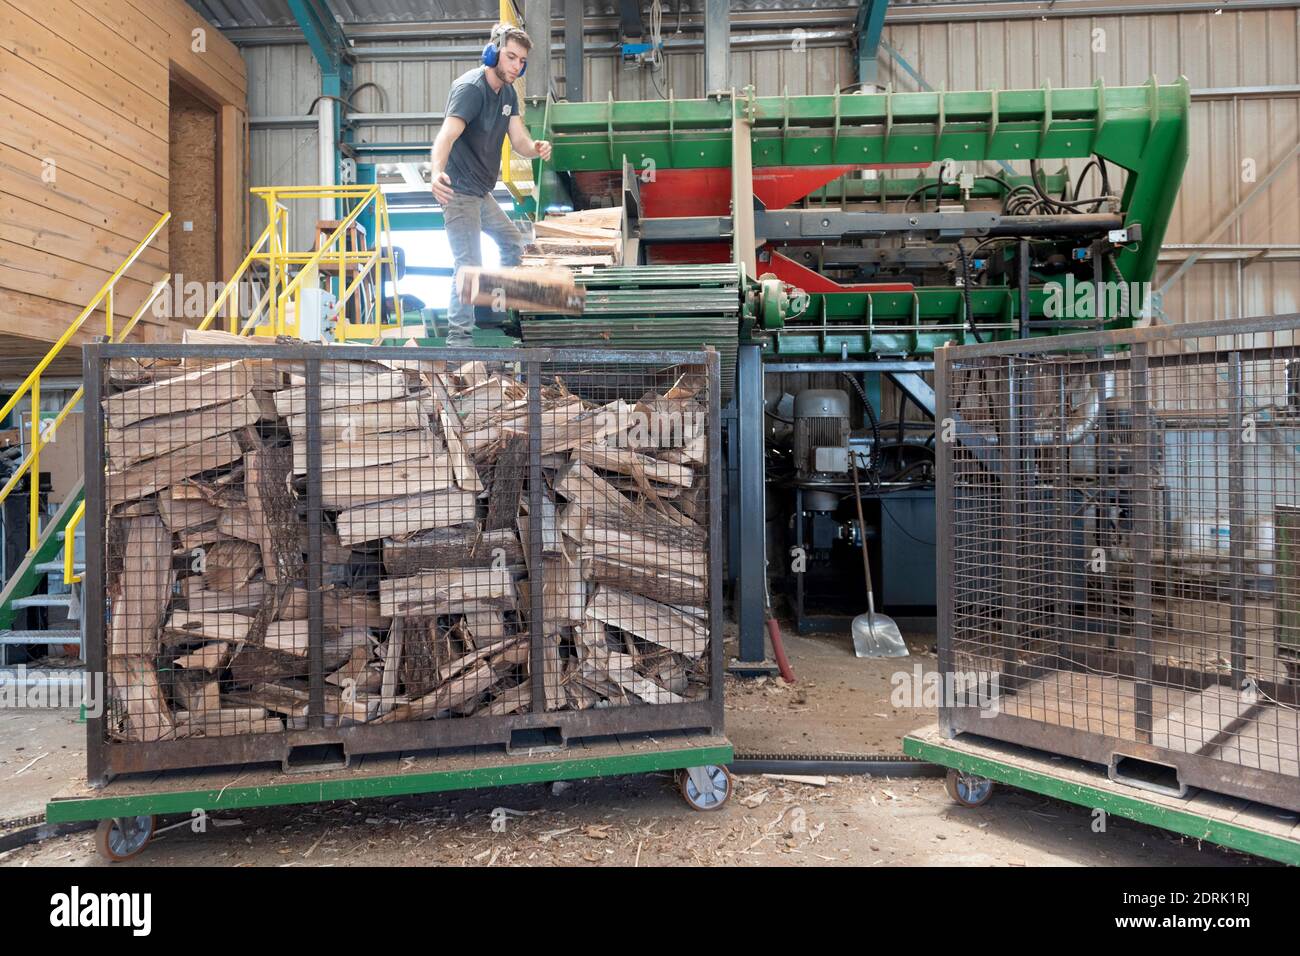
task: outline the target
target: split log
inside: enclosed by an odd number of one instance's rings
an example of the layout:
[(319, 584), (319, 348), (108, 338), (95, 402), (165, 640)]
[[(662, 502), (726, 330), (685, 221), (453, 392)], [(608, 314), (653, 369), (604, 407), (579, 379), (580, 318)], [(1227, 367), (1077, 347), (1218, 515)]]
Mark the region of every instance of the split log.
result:
[(476, 646), (483, 646), (506, 638), (507, 634), (504, 616), (499, 609), (487, 608), (489, 609), (467, 611), (465, 615), (465, 626), (469, 633), (472, 640)]
[(584, 562), (584, 571), (588, 580), (647, 597), (668, 604), (705, 605), (709, 602), (705, 578), (676, 572), (668, 569), (651, 567), (619, 560), (603, 555), (592, 555)]
[(591, 515), (614, 515), (622, 520), (640, 522), (645, 519), (646, 512), (644, 507), (633, 502), (616, 487), (580, 461), (572, 461), (557, 474), (554, 486), (555, 490), (560, 496), (584, 509)]
[[(233, 680), (239, 684), (248, 685), (264, 682), (271, 682), (285, 678), (306, 677), (308, 672), (308, 662), (299, 657), (277, 653), (259, 645), (245, 645), (232, 655), (229, 668)], [(253, 703), (265, 706), (264, 702), (227, 694), (227, 700), (238, 700), (244, 703)]]
[(575, 285), (571, 272), (561, 269), (530, 269), (506, 267), (491, 269), (464, 265), (458, 270), (455, 278), (460, 301), (491, 307), (499, 311), (514, 309), (531, 312), (555, 312), (565, 314), (581, 314), (584, 310), (586, 289)]
[(203, 559), (205, 587), (220, 591), (235, 591), (247, 584), (262, 566), (260, 549), (244, 540), (221, 540), (209, 547)]
[(173, 714), (161, 690), (152, 657), (130, 656), (111, 656), (108, 663), (110, 694), (126, 713), (120, 735), (130, 741), (149, 742), (168, 739), (174, 736), (175, 726)]
[(243, 361), (233, 361), (178, 376), (159, 383), (125, 391), (104, 399), (102, 404), (112, 428), (121, 429), (140, 420), (231, 402), (246, 396), (253, 385), (248, 368)]
[(477, 610), (482, 606), (490, 605), (505, 608), (513, 605), (515, 594), (514, 584), (509, 570), (483, 569), (440, 569), (410, 577), (380, 580), (380, 605), (382, 613), (388, 616), (428, 616), (464, 612), (467, 607)]
[(295, 497), (289, 485), (291, 466), (291, 453), (288, 448), (261, 448), (245, 455), (245, 486), (250, 524), (261, 552), (264, 577), (273, 583), (298, 577), (303, 569), (303, 551)]
[(231, 434), (227, 434), (195, 443), (116, 472), (110, 471), (106, 477), (106, 497), (110, 507), (147, 496), (175, 484), (188, 477), (229, 464), (243, 456), (243, 450)]
[[(405, 397), (409, 392), (406, 374), (401, 371), (389, 371), (334, 384), (321, 384), (320, 391), (319, 409), (325, 410), (348, 406), (368, 404)], [(298, 386), (278, 391), (274, 397), (278, 414), (283, 417), (306, 415), (307, 399), (307, 390), (305, 386)]]
[(340, 512), (337, 523), (339, 541), (346, 545), (410, 534), (417, 532), (465, 524), (474, 520), (476, 509), (476, 496), (468, 491), (453, 488), (356, 507)]
[(534, 235), (543, 238), (564, 238), (582, 240), (586, 239), (603, 240), (616, 240), (620, 238), (618, 226), (610, 227), (592, 224), (580, 224), (569, 220), (564, 216), (552, 216), (534, 223)]
[(560, 637), (553, 634), (542, 638), (542, 655), (545, 710), (549, 711), (561, 710), (567, 702), (567, 697), (564, 692), (562, 684), (563, 667), (560, 656)]
[(161, 627), (174, 582), (171, 553), (171, 536), (158, 516), (128, 518), (124, 539), (123, 567), (112, 590), (112, 605), (108, 639), (109, 656), (152, 659), (159, 652)]
[(174, 610), (166, 623), (167, 638), (171, 640), (184, 639), (202, 639), (229, 642), (238, 642), (247, 640), (252, 618), (240, 614), (216, 612), (199, 612), (184, 610)]
[(382, 678), (380, 672), (372, 666), (372, 649), (367, 641), (354, 647), (351, 656), (338, 670), (326, 675), (326, 682), (342, 687), (348, 686), (350, 682), (355, 691), (371, 691), (380, 689)]
[(310, 630), (308, 621), (304, 620), (272, 621), (267, 627), (261, 643), (269, 650), (300, 657), (305, 657), (309, 651)]
[[(326, 471), (390, 464), (424, 458), (432, 458), (443, 450), (435, 435), (430, 430), (410, 430), (399, 432), (376, 434), (360, 433), (322, 444), (319, 469)], [(306, 435), (293, 441), (293, 469), (295, 474), (306, 474), (308, 470)]]
[(443, 430), (443, 436), (447, 446), (447, 452), (456, 482), (462, 489), (476, 493), (481, 492), (483, 488), (480, 477), (460, 438), (461, 426), (453, 420), (455, 412), (443, 407), (439, 412), (439, 420)]
[(397, 616), (393, 620), (387, 641), (383, 646), (383, 668), (380, 693), (381, 697), (378, 710), (381, 715), (387, 713), (396, 706), (396, 698), (400, 683), (400, 669), (404, 646), (405, 617)]
[(189, 667), (194, 670), (207, 671), (219, 670), (225, 666), (226, 658), (230, 656), (230, 644), (225, 641), (213, 641), (213, 644), (205, 644), (197, 650), (193, 650), (176, 658), (174, 662), (176, 667)]
[(668, 606), (640, 596), (602, 586), (597, 588), (586, 610), (587, 616), (623, 630), (651, 643), (673, 650), (689, 658), (697, 658), (708, 649), (709, 635), (707, 627), (701, 622)]
[(608, 678), (627, 691), (649, 704), (679, 703), (684, 702), (684, 698), (660, 686), (651, 680), (637, 673), (634, 667), (633, 659), (628, 655), (610, 651), (606, 657)]
[(218, 681), (209, 679), (207, 674), (181, 672), (177, 675), (172, 689), (185, 711), (193, 712), (218, 709), (221, 705), (220, 685)]
[(521, 385), (500, 376), (494, 376), (459, 393), (453, 398), (454, 410), (463, 428), (472, 430), (506, 405), (526, 399), (526, 389)]
[(449, 489), (453, 487), (452, 470), (447, 456), (438, 456), (434, 458), (361, 468), (352, 468), (326, 472), (321, 475), (321, 491), (323, 506), (328, 509), (351, 509), (370, 503)]
[(695, 474), (691, 468), (666, 462), (628, 450), (616, 449), (593, 445), (582, 445), (575, 451), (578, 459), (595, 468), (627, 475), (643, 475), (650, 480), (686, 487), (691, 487)]
[(267, 716), (266, 709), (261, 707), (231, 707), (199, 711), (192, 711), (178, 716), (176, 723), (176, 737), (215, 737), (284, 732), (284, 724), (281, 719)]
[(708, 556), (703, 546), (692, 547), (696, 540), (683, 529), (671, 527), (653, 531), (643, 523), (639, 531), (604, 517), (585, 518), (580, 511), (570, 508), (565, 510), (560, 527), (566, 536), (582, 544), (582, 557), (597, 557), (642, 567), (660, 569), (702, 579), (707, 577)]
[(164, 524), (168, 530), (174, 533), (182, 532), (216, 522), (222, 516), (222, 509), (200, 500), (178, 500), (168, 495), (162, 495), (157, 499), (158, 510)]
[(502, 567), (518, 566), (524, 559), (522, 545), (513, 530), (478, 532), (474, 526), (427, 531), (404, 540), (385, 540), (383, 553), (384, 567), (389, 574), (397, 576), (409, 576), (422, 571), (444, 568), (485, 567), (493, 566)]
[[(325, 442), (355, 440), (358, 436), (384, 434), (428, 427), (428, 410), (425, 397), (416, 396), (411, 398), (368, 402), (323, 410), (320, 415), (320, 441)], [(286, 424), (293, 439), (304, 439), (306, 435), (306, 413), (286, 417)]]
[(491, 483), (488, 499), (488, 510), (484, 528), (489, 532), (513, 527), (518, 516), (520, 498), (528, 473), (528, 439), (523, 436), (513, 436), (506, 439), (493, 467)]
[(148, 419), (123, 428), (105, 428), (104, 446), (112, 468), (119, 471), (133, 463), (158, 456), (253, 424), (263, 417), (261, 406), (254, 396), (246, 393), (235, 401), (190, 412)]
[[(381, 614), (378, 601), (366, 595), (344, 589), (325, 589), (322, 595), (325, 624), (342, 628), (376, 628), (389, 626), (390, 619)], [(204, 614), (234, 612), (240, 616), (257, 611), (276, 590), (267, 586), (265, 582), (256, 581), (237, 592), (205, 588), (190, 593), (185, 600), (188, 612)], [(295, 587), (287, 591), (278, 613), (280, 620), (300, 620), (308, 617), (307, 594), (305, 589)]]

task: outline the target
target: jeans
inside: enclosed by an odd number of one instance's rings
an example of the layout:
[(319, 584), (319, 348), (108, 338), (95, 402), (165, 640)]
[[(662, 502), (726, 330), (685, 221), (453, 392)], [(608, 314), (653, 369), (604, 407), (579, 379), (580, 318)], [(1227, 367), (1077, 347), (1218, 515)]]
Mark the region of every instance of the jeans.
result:
[[(524, 247), (524, 239), (491, 194), (480, 196), (456, 193), (443, 207), (445, 229), (456, 270), (466, 266), (482, 266), (481, 233), (486, 232), (498, 244), (502, 266), (519, 266)], [(471, 347), (475, 319), (474, 304), (459, 301), (456, 284), (453, 279), (449, 307), (449, 328), (447, 344), (453, 347)]]

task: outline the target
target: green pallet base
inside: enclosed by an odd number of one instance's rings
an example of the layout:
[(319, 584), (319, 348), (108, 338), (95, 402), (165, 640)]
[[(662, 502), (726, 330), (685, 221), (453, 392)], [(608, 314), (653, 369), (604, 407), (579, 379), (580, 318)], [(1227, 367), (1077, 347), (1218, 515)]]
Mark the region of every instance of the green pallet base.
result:
[(1179, 810), (1108, 779), (1103, 771), (1097, 770), (1095, 784), (1082, 784), (1052, 773), (1050, 766), (1038, 770), (973, 752), (962, 737), (940, 742), (932, 734), (923, 733), (904, 737), (903, 750), (908, 756), (989, 779), (1013, 787), (1090, 808), (1099, 808), (1110, 814), (1242, 852), (1291, 865), (1300, 865), (1300, 840), (1272, 834), (1188, 810)]
[[(214, 811), (411, 795), (652, 772), (731, 763), (735, 752), (729, 742), (604, 756), (560, 756), (553, 759), (513, 762), (508, 758), (500, 765), (438, 771), (416, 771), (374, 775), (342, 770), (333, 778), (296, 782), (281, 772), (273, 775), (284, 782), (169, 789), (159, 784), (149, 791), (114, 796), (114, 780), (98, 796), (54, 798), (46, 807), (46, 821), (50, 824), (146, 815), (189, 814), (196, 810)], [(225, 777), (239, 776), (234, 772), (226, 772)]]

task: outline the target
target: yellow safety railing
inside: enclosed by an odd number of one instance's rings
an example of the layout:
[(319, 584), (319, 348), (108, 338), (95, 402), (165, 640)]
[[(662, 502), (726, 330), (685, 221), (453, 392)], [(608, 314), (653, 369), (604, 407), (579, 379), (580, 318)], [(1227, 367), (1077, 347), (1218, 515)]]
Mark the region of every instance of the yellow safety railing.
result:
[[(268, 228), (241, 270), (255, 261), (265, 261), (269, 278), (268, 292), (254, 308), (242, 331), (261, 336), (300, 335), (303, 291), (309, 282), (318, 282), (321, 269), (338, 269), (337, 297), (339, 312), (333, 331), (336, 342), (363, 339), (378, 341), (386, 329), (402, 326), (401, 298), (396, 294), (397, 276), (388, 207), (379, 185), (262, 187), (251, 190), (267, 204)], [(305, 251), (290, 250), (286, 201), (323, 199), (351, 202), (351, 209), (317, 249)], [(348, 321), (346, 305), (373, 271), (376, 275), (375, 321), (357, 323)], [(348, 234), (367, 209), (373, 209), (376, 236), (371, 249), (348, 249)], [(379, 318), (386, 266), (393, 290), (396, 323), (384, 324)], [(267, 322), (261, 321), (266, 310)]]
[(114, 293), (117, 283), (164, 228), (172, 215), (168, 212), (161, 216), (145, 238), (141, 241), (101, 287), (95, 296), (37, 364), (18, 389), (0, 409), (0, 420), (6, 418), (25, 397), (30, 397), (32, 429), (31, 448), (15, 472), (0, 490), (0, 505), (15, 490), (24, 475), (30, 474), (29, 554), (36, 550), (41, 535), (39, 501), (40, 454), (43, 447), (53, 440), (59, 427), (84, 395), (84, 386), (76, 390), (48, 426), (42, 424), (40, 407), (42, 375), (102, 304), (105, 312), (105, 331), (110, 341), (122, 342), (167, 285), (166, 278), (156, 283), (143, 303), (123, 326), (115, 332)]
[(264, 249), (272, 253), (287, 236), (287, 208), (277, 203), (272, 206), (267, 225), (244, 259), (224, 287), (198, 327), (199, 332), (209, 329), (220, 314), (223, 307), (227, 307), (227, 331), (233, 334), (247, 335), (257, 320), (271, 293), (269, 289), (254, 307), (249, 319), (241, 324), (240, 317), (239, 288), (252, 263), (265, 255)]
[(80, 583), (83, 577), (75, 572), (75, 532), (85, 515), (85, 503), (84, 498), (79, 504), (65, 527), (63, 580), (66, 584)]

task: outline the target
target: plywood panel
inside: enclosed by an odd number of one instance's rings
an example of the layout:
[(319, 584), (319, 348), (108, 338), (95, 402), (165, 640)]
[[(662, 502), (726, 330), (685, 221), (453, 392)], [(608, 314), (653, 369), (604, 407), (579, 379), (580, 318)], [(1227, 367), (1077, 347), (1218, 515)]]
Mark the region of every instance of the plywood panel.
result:
[[(239, 51), (180, 0), (152, 0), (133, 4), (118, 0), (0, 0), (0, 336), (55, 339), (169, 206), (169, 81), (174, 71), (196, 86), (223, 117), (210, 131), (221, 143), (209, 146), (208, 206), (219, 192), (228, 210), (223, 217), (189, 215), (210, 249), (205, 264), (183, 268), (202, 281), (219, 278), (215, 249), (223, 250), (223, 267), (233, 268), (244, 252), (244, 161), (245, 71)], [(169, 270), (169, 237), (164, 232), (116, 288), (116, 313), (127, 317)], [(163, 321), (150, 314), (132, 337), (142, 341), (177, 337), (183, 322)], [(204, 27), (206, 50), (192, 49), (191, 30)], [(0, 366), (8, 367), (25, 353), (0, 354)], [(102, 313), (89, 324), (88, 334), (103, 332)], [(181, 164), (191, 174), (193, 162)]]
[[(93, 298), (111, 274), (111, 270), (99, 269), (37, 249), (0, 238), (0, 287), (83, 306)], [(141, 268), (119, 281), (115, 297), (118, 312), (128, 314), (142, 302), (155, 281), (163, 278), (163, 271)]]
[(170, 207), (173, 217), (169, 225), (170, 272), (183, 276), (185, 281), (211, 282), (217, 280), (217, 153), (218, 113), (179, 87), (171, 88), (170, 125)]
[[(151, 18), (140, 13), (133, 7), (118, 0), (57, 0), (61, 3), (69, 2), (93, 20), (124, 39), (155, 63), (165, 63), (167, 55), (167, 30)], [(166, 96), (166, 80), (157, 89), (158, 96)], [(172, 0), (162, 0), (166, 3)]]
[(74, 132), (130, 161), (142, 172), (164, 177), (166, 173), (166, 139), (131, 125), (72, 86), (41, 71), (5, 49), (0, 49), (0, 86), (10, 98), (22, 102), (37, 104), (47, 123), (54, 123)]
[[(12, 195), (1, 195), (0, 200), (0, 233), (6, 240), (109, 272), (115, 270), (131, 253), (148, 230), (131, 240), (71, 218), (46, 212), (37, 204)], [(168, 270), (168, 253), (154, 244), (142, 252), (137, 262), (137, 268), (142, 271), (152, 269), (160, 274)]]
[[(154, 0), (129, 3), (118, 0), (113, 4), (149, 17), (166, 30), (165, 53), (172, 65), (222, 101), (237, 104), (242, 103), (246, 95), (246, 81), (242, 59), (237, 49), (212, 26), (185, 4), (171, 0), (161, 3)], [(194, 31), (202, 31), (204, 49), (200, 52), (195, 49)]]
[(20, 11), (47, 24), (61, 36), (111, 71), (160, 101), (165, 102), (167, 77), (165, 60), (156, 55), (152, 37), (161, 37), (161, 32), (155, 27), (148, 31), (127, 29), (123, 24), (123, 16), (114, 3), (84, 3), (79, 0), (6, 0)]
[(111, 64), (117, 57), (110, 52), (108, 61), (95, 59), (31, 15), (22, 13), (5, 0), (0, 0), (0, 45), (50, 76), (64, 80), (133, 125), (161, 138), (166, 136), (166, 102), (126, 81), (111, 70)]
[(49, 183), (42, 176), (43, 167), (40, 160), (0, 142), (0, 194), (21, 197), (40, 206), (47, 213), (57, 214), (135, 241), (144, 237), (157, 220), (160, 213), (135, 202), (120, 197), (80, 175), (70, 174)]
[(164, 177), (147, 172), (102, 145), (44, 119), (39, 112), (0, 94), (0, 142), (39, 160), (52, 160), (56, 187), (63, 175), (80, 177), (108, 191), (161, 213), (166, 211), (166, 181)]
[[(29, 294), (21, 294), (0, 286), (0, 333), (41, 343), (39, 354), (43, 355), (51, 342), (64, 332), (84, 307)], [(93, 322), (89, 321), (73, 338), (72, 345), (77, 346), (104, 332), (103, 319)], [(0, 363), (12, 356), (0, 350)], [(20, 372), (24, 375), (32, 369), (30, 364)], [(80, 362), (79, 348), (76, 352), (76, 364)]]

